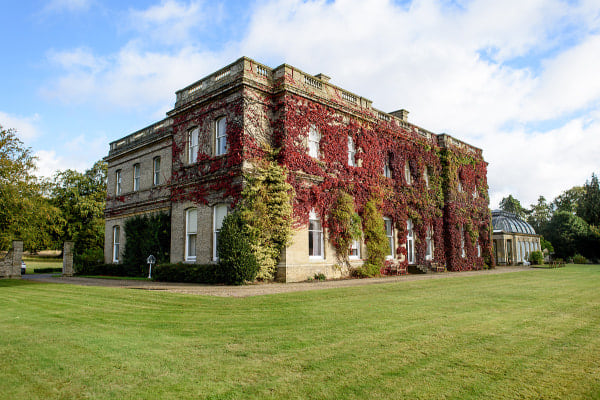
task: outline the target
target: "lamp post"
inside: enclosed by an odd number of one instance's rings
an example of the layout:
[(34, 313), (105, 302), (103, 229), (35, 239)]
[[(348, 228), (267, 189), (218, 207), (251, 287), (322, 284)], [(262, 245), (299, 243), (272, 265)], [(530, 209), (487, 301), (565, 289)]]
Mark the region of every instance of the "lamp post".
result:
[(152, 255), (151, 255), (147, 258), (147, 262), (149, 265), (149, 272), (148, 279), (151, 279), (152, 266), (155, 262), (156, 260), (154, 256)]

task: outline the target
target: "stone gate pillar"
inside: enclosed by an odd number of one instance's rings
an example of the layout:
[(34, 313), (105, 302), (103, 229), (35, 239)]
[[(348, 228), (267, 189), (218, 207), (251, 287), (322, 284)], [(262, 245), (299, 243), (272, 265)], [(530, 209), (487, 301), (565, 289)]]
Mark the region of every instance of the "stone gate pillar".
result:
[(73, 276), (74, 272), (73, 263), (73, 251), (74, 243), (75, 242), (71, 241), (64, 242), (63, 255), (63, 265), (62, 276), (68, 277)]
[(12, 252), (12, 265), (11, 278), (21, 278), (21, 268), (23, 248), (23, 241), (13, 241), (12, 244), (13, 247)]

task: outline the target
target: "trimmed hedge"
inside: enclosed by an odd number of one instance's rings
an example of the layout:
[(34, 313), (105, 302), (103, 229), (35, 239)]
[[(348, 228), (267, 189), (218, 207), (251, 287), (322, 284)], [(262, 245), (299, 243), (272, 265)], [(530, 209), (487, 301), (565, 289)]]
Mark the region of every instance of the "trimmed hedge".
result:
[(124, 264), (90, 264), (88, 265), (77, 265), (74, 267), (76, 275), (101, 275), (110, 276), (133, 277), (148, 277), (148, 265), (142, 266), (135, 266)]
[(34, 269), (34, 273), (47, 273), (62, 272), (62, 267), (47, 267), (45, 268), (36, 268)]
[(198, 283), (205, 283), (210, 284), (219, 283), (223, 283), (225, 280), (222, 270), (218, 264), (192, 264), (179, 263), (175, 264), (162, 264), (154, 266), (152, 272), (152, 277), (154, 281), (171, 282)]

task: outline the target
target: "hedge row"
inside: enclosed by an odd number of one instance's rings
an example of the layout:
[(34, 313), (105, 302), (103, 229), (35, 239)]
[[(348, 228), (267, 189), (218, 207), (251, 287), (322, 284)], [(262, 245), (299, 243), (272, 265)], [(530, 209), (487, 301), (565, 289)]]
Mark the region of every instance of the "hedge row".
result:
[(143, 277), (148, 276), (148, 265), (143, 265), (139, 266), (135, 265), (119, 264), (90, 264), (86, 265), (77, 265), (74, 267), (76, 275), (99, 275), (110, 276), (133, 277)]
[(62, 267), (47, 267), (45, 268), (36, 268), (34, 269), (34, 273), (47, 273), (62, 272)]
[(227, 280), (218, 264), (192, 264), (178, 263), (176, 264), (164, 264), (153, 266), (152, 276), (155, 281), (170, 282), (201, 283), (213, 284), (216, 283), (222, 283)]

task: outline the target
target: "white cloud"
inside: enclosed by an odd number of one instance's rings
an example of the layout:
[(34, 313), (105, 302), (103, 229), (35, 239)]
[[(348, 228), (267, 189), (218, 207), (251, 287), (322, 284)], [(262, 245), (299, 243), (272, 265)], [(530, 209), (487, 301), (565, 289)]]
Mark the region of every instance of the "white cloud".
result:
[(17, 137), (18, 137), (29, 147), (31, 141), (40, 135), (39, 127), (37, 126), (40, 120), (40, 116), (37, 114), (28, 117), (13, 115), (0, 111), (0, 124), (5, 129), (15, 129)]
[[(412, 122), (439, 133), (445, 132), (483, 148), (486, 159), (490, 164), (488, 177), (493, 207), (501, 197), (511, 193), (525, 204), (533, 203), (541, 193), (549, 199), (574, 185), (583, 183), (597, 167), (599, 127), (600, 81), (597, 77), (600, 66), (600, 5), (592, 0), (571, 3), (559, 0), (485, 0), (461, 2), (459, 6), (432, 0), (415, 0), (406, 8), (387, 0), (339, 0), (334, 2), (290, 0), (261, 1), (254, 4), (244, 38), (214, 52), (202, 46), (197, 34), (225, 28), (213, 18), (207, 2), (167, 0), (143, 10), (131, 10), (129, 23), (138, 36), (114, 53), (102, 56), (85, 49), (50, 54), (48, 58), (66, 72), (43, 90), (46, 95), (68, 102), (77, 101), (127, 109), (166, 110), (173, 105), (175, 91), (245, 54), (274, 67), (285, 62), (314, 74), (321, 72), (332, 77), (332, 83), (374, 100), (374, 106), (386, 111), (407, 108)], [(562, 125), (547, 130), (529, 128), (550, 120), (560, 120)], [(149, 49), (148, 42), (166, 46)]]

